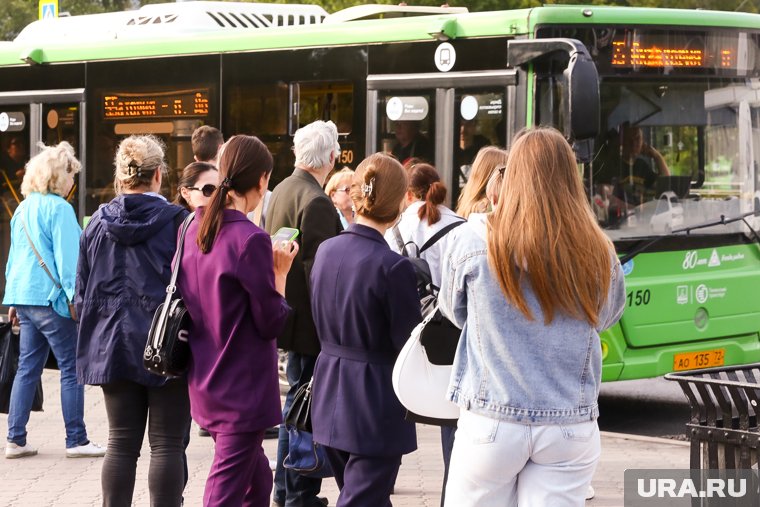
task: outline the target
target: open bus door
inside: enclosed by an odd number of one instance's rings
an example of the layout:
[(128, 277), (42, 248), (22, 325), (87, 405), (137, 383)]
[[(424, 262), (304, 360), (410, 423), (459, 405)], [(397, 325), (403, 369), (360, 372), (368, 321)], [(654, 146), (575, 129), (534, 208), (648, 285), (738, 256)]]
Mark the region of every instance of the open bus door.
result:
[[(0, 267), (0, 294), (4, 293), (5, 281), (4, 275), (10, 244), (10, 221), (17, 206), (23, 198), (21, 188), (25, 165), (31, 157), (39, 153), (38, 143), (53, 145), (66, 141), (72, 145), (82, 166), (86, 166), (84, 144), (85, 106), (83, 89), (65, 89), (61, 90), (32, 90), (0, 93)], [(84, 170), (76, 177), (74, 187), (66, 198), (72, 205), (80, 220), (84, 213)]]
[(367, 76), (367, 116), (366, 153), (383, 152), (394, 154), (402, 163), (411, 158), (423, 160), (435, 166), (449, 190), (446, 205), (455, 205), (460, 190), (467, 180), (472, 162), (478, 150), (485, 145), (505, 146), (514, 132), (517, 73), (513, 70), (493, 70), (489, 71), (382, 75)]

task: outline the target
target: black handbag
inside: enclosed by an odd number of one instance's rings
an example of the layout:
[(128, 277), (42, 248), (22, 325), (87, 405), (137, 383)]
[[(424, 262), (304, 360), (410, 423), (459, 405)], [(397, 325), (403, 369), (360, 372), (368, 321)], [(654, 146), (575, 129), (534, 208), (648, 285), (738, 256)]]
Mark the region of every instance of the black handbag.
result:
[(188, 367), (190, 356), (188, 336), (191, 319), (182, 299), (176, 295), (176, 283), (180, 267), (185, 237), (188, 228), (194, 217), (192, 212), (183, 222), (170, 282), (166, 290), (166, 299), (156, 310), (148, 335), (143, 358), (144, 367), (152, 373), (167, 377), (174, 377), (183, 375)]
[[(20, 351), (19, 335), (12, 332), (12, 325), (9, 323), (0, 323), (0, 413), (9, 413), (10, 397), (13, 383), (17, 370)], [(41, 378), (36, 387), (32, 405), (32, 411), (42, 411), (44, 398)]]
[(284, 421), (286, 425), (294, 427), (301, 431), (312, 432), (311, 409), (311, 393), (313, 378), (308, 383), (301, 386), (296, 391), (292, 404), (285, 417)]

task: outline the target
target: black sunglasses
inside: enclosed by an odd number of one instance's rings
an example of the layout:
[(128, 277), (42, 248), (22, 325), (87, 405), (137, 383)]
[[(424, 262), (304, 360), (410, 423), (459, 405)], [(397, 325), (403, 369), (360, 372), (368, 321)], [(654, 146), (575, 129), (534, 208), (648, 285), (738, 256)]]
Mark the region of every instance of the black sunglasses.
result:
[(200, 188), (196, 187), (185, 187), (191, 190), (196, 190), (202, 192), (202, 194), (206, 197), (211, 197), (214, 192), (217, 189), (216, 185), (211, 184), (207, 184)]

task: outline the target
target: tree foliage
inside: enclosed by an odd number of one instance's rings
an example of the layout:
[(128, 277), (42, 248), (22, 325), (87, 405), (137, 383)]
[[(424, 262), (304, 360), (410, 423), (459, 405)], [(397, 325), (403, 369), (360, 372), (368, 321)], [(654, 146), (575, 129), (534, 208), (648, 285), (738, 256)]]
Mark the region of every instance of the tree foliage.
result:
[[(449, 5), (466, 7), (473, 11), (503, 10), (517, 8), (537, 7), (543, 4), (581, 4), (662, 7), (693, 9), (697, 8), (729, 11), (760, 12), (760, 0), (448, 0)], [(38, 18), (38, 0), (0, 0), (0, 40), (12, 40), (28, 24)], [(59, 0), (59, 10), (74, 15), (90, 14), (125, 10), (153, 3), (163, 3), (170, 0)], [(308, 3), (321, 5), (331, 13), (351, 6), (367, 3), (359, 0), (302, 0), (297, 3)], [(406, 0), (411, 5), (422, 5), (437, 6), (446, 0)], [(377, 4), (396, 4), (399, 0), (376, 0)], [(296, 3), (292, 0), (268, 0), (277, 3)]]

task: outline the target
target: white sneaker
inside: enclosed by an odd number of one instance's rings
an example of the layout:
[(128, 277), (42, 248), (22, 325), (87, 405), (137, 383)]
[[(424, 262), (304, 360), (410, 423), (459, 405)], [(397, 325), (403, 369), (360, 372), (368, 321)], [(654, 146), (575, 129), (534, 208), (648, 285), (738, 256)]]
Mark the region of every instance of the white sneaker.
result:
[(82, 458), (103, 457), (106, 453), (106, 446), (100, 446), (90, 441), (89, 443), (71, 448), (66, 448), (66, 458)]
[(595, 495), (595, 491), (593, 487), (590, 485), (589, 484), (585, 498), (587, 500), (593, 499)]
[(32, 448), (28, 443), (24, 446), (20, 446), (14, 443), (7, 443), (5, 451), (5, 459), (13, 459), (20, 458), (37, 455), (38, 453), (37, 449)]

